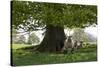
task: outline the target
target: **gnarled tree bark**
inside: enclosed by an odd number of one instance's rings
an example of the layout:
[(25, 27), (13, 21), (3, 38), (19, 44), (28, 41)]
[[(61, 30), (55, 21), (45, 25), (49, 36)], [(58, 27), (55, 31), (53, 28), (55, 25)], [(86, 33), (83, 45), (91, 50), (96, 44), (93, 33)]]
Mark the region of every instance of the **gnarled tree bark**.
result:
[(64, 27), (57, 26), (47, 25), (46, 30), (46, 32), (43, 40), (38, 48), (39, 51), (42, 52), (46, 52), (44, 51), (49, 52), (56, 52), (61, 51), (61, 50), (64, 45), (64, 41), (66, 37), (64, 31)]

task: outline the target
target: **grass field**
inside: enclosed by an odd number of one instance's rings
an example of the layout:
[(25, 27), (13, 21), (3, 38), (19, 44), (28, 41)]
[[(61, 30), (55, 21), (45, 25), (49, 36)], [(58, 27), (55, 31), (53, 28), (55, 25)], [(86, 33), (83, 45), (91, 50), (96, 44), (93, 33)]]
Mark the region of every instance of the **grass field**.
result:
[(97, 53), (96, 49), (97, 51), (96, 45), (92, 45), (78, 50), (76, 51), (72, 54), (63, 54), (49, 53), (41, 53), (34, 51), (24, 50), (20, 48), (31, 47), (30, 45), (22, 45), (18, 44), (14, 44), (12, 45), (12, 49), (13, 55), (12, 53), (12, 58), (13, 62), (12, 60), (14, 66), (24, 65), (22, 66), (26, 65), (30, 65), (45, 64), (49, 64), (64, 63), (79, 62), (92, 61), (96, 61), (97, 59)]

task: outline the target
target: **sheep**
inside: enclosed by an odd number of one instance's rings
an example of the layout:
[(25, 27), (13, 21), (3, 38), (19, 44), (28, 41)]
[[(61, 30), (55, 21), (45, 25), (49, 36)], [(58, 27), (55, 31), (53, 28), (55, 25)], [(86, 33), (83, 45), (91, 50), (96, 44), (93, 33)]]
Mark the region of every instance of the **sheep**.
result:
[(68, 36), (66, 40), (64, 41), (64, 45), (61, 52), (65, 52), (66, 51), (68, 53), (72, 52), (70, 53), (72, 53), (74, 45), (74, 43), (72, 39), (72, 36)]
[(72, 36), (68, 36), (67, 39), (65, 39), (63, 48), (62, 48), (61, 52), (73, 53), (73, 51), (78, 50), (76, 49), (82, 48), (83, 42), (84, 41), (76, 41), (72, 39)]
[(79, 49), (83, 47), (83, 41), (79, 41), (77, 47), (77, 49)]

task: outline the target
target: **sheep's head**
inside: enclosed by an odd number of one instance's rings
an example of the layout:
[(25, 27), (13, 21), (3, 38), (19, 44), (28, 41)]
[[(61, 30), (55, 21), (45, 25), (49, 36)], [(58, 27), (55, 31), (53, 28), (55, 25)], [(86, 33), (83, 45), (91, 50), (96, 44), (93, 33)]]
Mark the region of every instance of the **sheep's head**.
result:
[(68, 39), (72, 39), (72, 36), (68, 36)]

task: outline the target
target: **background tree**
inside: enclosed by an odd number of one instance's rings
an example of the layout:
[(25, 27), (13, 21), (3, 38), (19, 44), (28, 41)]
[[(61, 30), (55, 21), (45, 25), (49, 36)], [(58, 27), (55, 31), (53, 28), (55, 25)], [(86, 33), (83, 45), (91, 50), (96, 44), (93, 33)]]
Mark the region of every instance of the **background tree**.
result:
[(26, 39), (24, 35), (19, 35), (18, 39), (18, 43), (21, 44), (25, 44), (26, 43)]
[(87, 42), (88, 40), (88, 36), (86, 32), (84, 32), (84, 29), (79, 28), (75, 28), (74, 31), (73, 35), (72, 35), (74, 40), (79, 41), (83, 41)]
[(38, 36), (36, 34), (32, 33), (28, 38), (28, 44), (39, 44), (40, 41)]
[(11, 33), (12, 32), (11, 36), (12, 38), (12, 43), (16, 43), (15, 44), (20, 43), (18, 42), (19, 40), (19, 33), (16, 29), (12, 29)]
[(72, 35), (74, 40), (78, 41), (82, 41), (86, 43), (95, 44), (96, 44), (97, 38), (94, 36), (84, 31), (84, 29), (78, 28), (76, 29), (75, 27), (74, 31), (73, 35)]
[(36, 2), (24, 1), (13, 1), (12, 4), (12, 27), (16, 29), (22, 28), (23, 29), (26, 31), (30, 30), (31, 31), (37, 30), (40, 29), (46, 29), (45, 35), (43, 40), (37, 50), (42, 51), (50, 51), (48, 52), (60, 51), (64, 44), (65, 37), (64, 28), (65, 27), (72, 28), (76, 27), (80, 27), (85, 28), (83, 27), (89, 26), (96, 22), (97, 11), (96, 6), (82, 5), (76, 5), (70, 4), (72, 5), (67, 4), (51, 3)]

